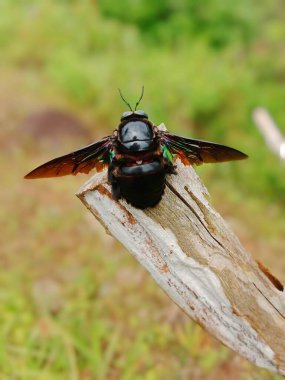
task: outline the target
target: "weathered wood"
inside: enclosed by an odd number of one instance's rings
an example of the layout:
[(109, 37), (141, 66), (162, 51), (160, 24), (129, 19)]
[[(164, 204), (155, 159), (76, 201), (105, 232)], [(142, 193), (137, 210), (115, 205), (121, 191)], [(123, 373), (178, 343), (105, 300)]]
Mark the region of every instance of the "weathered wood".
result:
[(285, 371), (285, 293), (280, 282), (250, 256), (241, 245), (238, 239), (218, 213), (212, 208), (207, 199), (207, 191), (192, 167), (185, 167), (179, 160), (177, 164), (178, 176), (168, 176), (168, 183), (162, 200), (157, 206), (144, 211), (134, 208), (123, 200), (117, 202), (112, 199), (110, 187), (107, 183), (106, 172), (96, 174), (82, 187), (77, 195), (86, 206), (105, 227), (107, 231), (121, 242), (148, 271), (174, 302), (178, 305), (193, 319), (226, 345), (258, 366), (266, 368), (284, 375)]

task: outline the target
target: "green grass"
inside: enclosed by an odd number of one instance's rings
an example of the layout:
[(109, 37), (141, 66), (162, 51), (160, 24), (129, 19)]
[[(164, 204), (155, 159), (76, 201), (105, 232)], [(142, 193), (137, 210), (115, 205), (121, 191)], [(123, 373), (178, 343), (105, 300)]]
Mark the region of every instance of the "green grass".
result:
[(233, 225), (244, 245), (282, 279), (285, 267), (281, 249), (284, 244), (284, 167), (267, 149), (251, 121), (251, 112), (254, 106), (267, 106), (283, 129), (284, 122), (284, 86), (283, 11), (278, 2), (265, 2), (248, 11), (248, 1), (235, 6), (226, 1), (210, 0), (206, 15), (196, 1), (180, 1), (181, 10), (169, 2), (161, 3), (161, 7), (151, 8), (151, 1), (140, 13), (124, 2), (117, 8), (108, 2), (44, 1), (5, 1), (0, 5), (0, 113), (2, 117), (0, 167), (1, 172), (0, 253), (0, 378), (5, 380), (56, 379), (104, 380), (169, 379), (249, 379), (276, 380), (282, 378), (255, 367), (228, 350), (187, 318), (164, 294), (144, 271), (120, 245), (109, 238), (73, 195), (87, 177), (29, 182), (22, 180), (23, 175), (35, 166), (54, 156), (89, 142), (71, 135), (47, 145), (22, 126), (25, 118), (40, 108), (60, 108), (79, 117), (96, 138), (112, 132), (125, 108), (117, 93), (117, 87), (121, 87), (126, 97), (134, 103), (139, 95), (141, 84), (145, 84), (145, 96), (141, 105), (155, 123), (165, 122), (169, 130), (198, 138), (211, 139), (240, 148), (249, 154), (250, 159), (241, 163), (206, 166), (197, 169), (210, 191), (214, 205)]

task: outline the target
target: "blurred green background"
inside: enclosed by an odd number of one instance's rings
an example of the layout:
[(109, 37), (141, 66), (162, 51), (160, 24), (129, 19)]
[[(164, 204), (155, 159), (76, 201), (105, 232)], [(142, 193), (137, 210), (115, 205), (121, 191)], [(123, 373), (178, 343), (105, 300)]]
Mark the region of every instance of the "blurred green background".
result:
[(0, 5), (0, 164), (1, 171), (0, 336), (0, 379), (136, 380), (179, 379), (282, 379), (264, 370), (258, 369), (223, 346), (186, 317), (166, 296), (120, 244), (109, 237), (73, 194), (89, 178), (83, 175), (52, 180), (24, 181), (22, 176), (44, 161), (78, 148), (112, 132), (125, 108), (116, 89), (121, 86), (126, 98), (132, 103), (136, 101), (144, 84), (146, 93), (141, 105), (155, 124), (164, 122), (170, 131), (233, 146), (251, 156), (247, 161), (198, 167), (197, 171), (210, 191), (212, 203), (232, 226), (246, 248), (284, 282), (285, 264), (284, 256), (285, 238), (285, 191), (284, 166), (266, 147), (251, 118), (252, 110), (258, 106), (267, 107), (285, 134), (285, 8), (282, 0), (244, 1), (210, 0), (205, 3), (197, 0), (122, 0), (117, 2), (113, 0), (36, 0), (1, 0)]

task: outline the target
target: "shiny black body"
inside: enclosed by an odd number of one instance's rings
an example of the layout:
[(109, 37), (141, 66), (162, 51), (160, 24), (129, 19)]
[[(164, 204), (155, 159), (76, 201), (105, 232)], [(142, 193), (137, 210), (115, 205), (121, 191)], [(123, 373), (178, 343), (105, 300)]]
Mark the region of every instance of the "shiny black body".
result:
[(63, 156), (54, 159), (38, 167), (24, 177), (29, 179), (61, 176), (80, 173), (86, 173), (95, 168), (98, 172), (108, 167), (108, 180), (111, 186), (114, 199), (125, 198), (127, 202), (138, 208), (142, 209), (155, 206), (160, 200), (165, 190), (166, 178), (168, 174), (175, 174), (174, 160), (178, 157), (186, 165), (221, 162), (245, 159), (247, 156), (236, 149), (210, 142), (186, 138), (164, 131), (159, 130), (148, 118), (147, 114), (140, 110), (132, 110), (129, 104), (124, 99), (120, 93), (122, 98), (131, 110), (122, 114), (120, 123), (113, 134), (83, 148)]
[(114, 149), (115, 155), (108, 169), (108, 177), (109, 181), (112, 186), (112, 194), (115, 199), (124, 198), (135, 207), (142, 209), (155, 206), (160, 200), (164, 192), (165, 186), (166, 174), (170, 173), (174, 170), (173, 166), (163, 157), (163, 153), (160, 147), (159, 141), (153, 125), (147, 118), (145, 114), (140, 114), (132, 113), (123, 118), (118, 128), (118, 133), (114, 142)]

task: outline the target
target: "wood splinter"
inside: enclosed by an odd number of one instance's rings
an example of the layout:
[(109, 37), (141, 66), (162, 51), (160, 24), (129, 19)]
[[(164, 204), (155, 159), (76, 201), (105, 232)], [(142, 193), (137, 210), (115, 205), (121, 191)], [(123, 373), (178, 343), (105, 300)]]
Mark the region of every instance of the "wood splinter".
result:
[(166, 189), (161, 201), (156, 207), (142, 211), (131, 206), (123, 199), (118, 202), (113, 200), (110, 187), (107, 183), (106, 172), (96, 174), (79, 190), (78, 197), (113, 237), (118, 239), (147, 270), (158, 284), (185, 313), (227, 346), (258, 366), (285, 375), (285, 294), (283, 286), (262, 264), (256, 262), (245, 250), (237, 238), (223, 219), (211, 206), (206, 197), (208, 193), (193, 168), (183, 164), (177, 159), (177, 176), (168, 176)]

